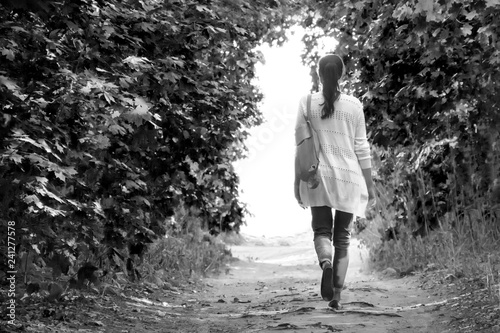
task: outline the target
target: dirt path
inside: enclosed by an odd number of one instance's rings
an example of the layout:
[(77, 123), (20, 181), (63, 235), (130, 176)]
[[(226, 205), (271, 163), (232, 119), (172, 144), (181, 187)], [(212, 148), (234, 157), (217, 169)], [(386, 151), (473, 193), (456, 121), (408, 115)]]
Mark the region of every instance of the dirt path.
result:
[(244, 246), (232, 246), (233, 255), (238, 259), (232, 264), (228, 273), (219, 277), (204, 280), (205, 287), (203, 292), (193, 292), (186, 302), (189, 306), (182, 308), (173, 308), (165, 313), (164, 326), (161, 332), (295, 332), (368, 332), (372, 333), (391, 332), (447, 332), (440, 324), (438, 313), (440, 299), (432, 297), (418, 287), (418, 282), (415, 277), (395, 278), (376, 276), (364, 272), (366, 253), (355, 240), (351, 248), (351, 262), (343, 301), (345, 309), (339, 312), (332, 311), (319, 296), (319, 284), (320, 272), (312, 245), (310, 235), (305, 234), (298, 237), (266, 240), (251, 239)]
[[(208, 281), (213, 287), (208, 296), (212, 304), (220, 299), (227, 302), (205, 308), (206, 321), (215, 323), (225, 317), (228, 327), (233, 327), (235, 332), (271, 332), (275, 331), (336, 332), (444, 332), (438, 326), (436, 310), (437, 306), (430, 305), (438, 301), (419, 288), (416, 277), (397, 279), (372, 275), (365, 272), (366, 253), (355, 240), (350, 250), (351, 260), (346, 289), (343, 296), (344, 310), (339, 312), (332, 311), (318, 294), (319, 288), (320, 271), (312, 245), (311, 235), (305, 234), (295, 238), (270, 240), (264, 245), (261, 240), (254, 240), (244, 246), (236, 246), (232, 248), (233, 255), (241, 259), (233, 264), (232, 269), (228, 275)], [(212, 320), (209, 314), (217, 315)]]
[(445, 318), (439, 311), (439, 300), (418, 287), (418, 279), (414, 277), (396, 278), (372, 275), (365, 271), (366, 253), (354, 239), (350, 252), (351, 261), (348, 273), (346, 289), (343, 294), (344, 311), (334, 312), (319, 295), (320, 272), (312, 244), (312, 235), (306, 233), (294, 237), (265, 239), (249, 238), (245, 245), (231, 247), (232, 253), (236, 258), (225, 274), (178, 288), (173, 287), (162, 290), (145, 290), (141, 293), (124, 291), (121, 297), (99, 296), (75, 299), (63, 303), (36, 305), (36, 309), (28, 310), (26, 316), (32, 311), (41, 311), (47, 319), (29, 320), (23, 331), (34, 332), (111, 332), (115, 333), (150, 332), (242, 333), (251, 332), (341, 332), (348, 333), (368, 332), (372, 333), (393, 332), (452, 332), (444, 327)]

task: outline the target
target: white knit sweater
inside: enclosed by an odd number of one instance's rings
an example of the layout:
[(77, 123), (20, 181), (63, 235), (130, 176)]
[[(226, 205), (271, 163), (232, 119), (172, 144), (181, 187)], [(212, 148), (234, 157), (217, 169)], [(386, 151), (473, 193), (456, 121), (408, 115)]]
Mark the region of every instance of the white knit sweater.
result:
[[(307, 184), (302, 181), (300, 185), (300, 193), (302, 201), (305, 206), (328, 206), (341, 211), (352, 213), (357, 216), (364, 217), (368, 197), (366, 186), (361, 169), (370, 168), (371, 164), (370, 147), (366, 137), (366, 127), (362, 104), (357, 98), (342, 93), (334, 105), (335, 111), (332, 117), (325, 119), (321, 119), (321, 105), (324, 101), (322, 93), (314, 93), (311, 99), (311, 122), (318, 135), (320, 143), (320, 162), (319, 166), (320, 184), (316, 189), (308, 189)], [(307, 96), (303, 96), (300, 100), (298, 114), (295, 128), (299, 127), (305, 123)]]

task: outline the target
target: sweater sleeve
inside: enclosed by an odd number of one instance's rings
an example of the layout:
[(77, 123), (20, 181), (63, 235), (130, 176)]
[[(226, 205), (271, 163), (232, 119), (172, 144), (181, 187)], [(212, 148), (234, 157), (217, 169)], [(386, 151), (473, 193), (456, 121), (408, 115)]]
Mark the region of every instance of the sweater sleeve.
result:
[(299, 102), (296, 120), (295, 129), (295, 140), (296, 144), (298, 143), (299, 139), (297, 135), (302, 127), (307, 126), (306, 123), (305, 117), (307, 96), (303, 96), (300, 100)]
[(366, 131), (366, 127), (364, 114), (362, 106), (360, 112), (358, 119), (355, 135), (355, 144), (354, 146), (356, 155), (358, 159), (361, 169), (366, 169), (371, 167), (371, 157), (370, 146), (367, 139)]

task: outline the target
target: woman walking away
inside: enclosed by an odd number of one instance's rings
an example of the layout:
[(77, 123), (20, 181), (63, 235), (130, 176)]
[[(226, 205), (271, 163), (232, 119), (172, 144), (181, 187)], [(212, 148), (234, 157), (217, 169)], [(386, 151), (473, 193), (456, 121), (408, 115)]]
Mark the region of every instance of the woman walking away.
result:
[[(339, 84), (344, 72), (344, 63), (338, 55), (328, 54), (319, 60), (319, 76), (323, 91), (307, 96), (303, 96), (300, 100), (296, 128), (296, 140), (298, 131), (306, 125), (306, 118), (308, 114), (312, 128), (316, 131), (320, 149), (319, 154), (319, 166), (317, 170), (317, 186), (300, 180), (296, 175), (295, 182), (295, 195), (298, 202), (302, 207), (311, 207), (312, 227), (314, 234), (314, 245), (322, 271), (321, 286), (322, 299), (329, 301), (329, 306), (335, 309), (340, 309), (341, 292), (343, 288), (349, 261), (348, 249), (350, 242), (350, 231), (354, 216), (364, 217), (368, 198), (371, 203), (375, 199), (371, 173), (371, 163), (370, 146), (366, 137), (365, 119), (361, 102), (356, 97), (341, 93)], [(307, 111), (308, 103), (311, 108)]]

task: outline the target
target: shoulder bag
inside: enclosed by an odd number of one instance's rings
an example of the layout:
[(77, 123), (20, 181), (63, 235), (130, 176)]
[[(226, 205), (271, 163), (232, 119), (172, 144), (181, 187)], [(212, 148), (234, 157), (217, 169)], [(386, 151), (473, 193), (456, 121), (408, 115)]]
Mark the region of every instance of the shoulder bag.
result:
[(306, 122), (295, 130), (296, 147), (295, 166), (295, 172), (296, 178), (308, 183), (308, 187), (312, 189), (316, 188), (319, 184), (317, 172), (319, 164), (319, 154), (320, 146), (317, 134), (312, 125), (311, 120), (311, 95), (307, 95), (307, 105), (305, 118)]

